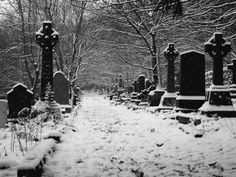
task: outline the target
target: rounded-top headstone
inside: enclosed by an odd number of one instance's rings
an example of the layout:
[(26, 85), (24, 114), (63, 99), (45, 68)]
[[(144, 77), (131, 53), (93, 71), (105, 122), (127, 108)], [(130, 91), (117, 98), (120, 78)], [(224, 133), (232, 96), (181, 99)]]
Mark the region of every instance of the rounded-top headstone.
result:
[(60, 71), (56, 71), (58, 72), (54, 73), (53, 80), (53, 84), (54, 98), (57, 103), (62, 104), (69, 104), (69, 83), (67, 79), (65, 77), (64, 73)]

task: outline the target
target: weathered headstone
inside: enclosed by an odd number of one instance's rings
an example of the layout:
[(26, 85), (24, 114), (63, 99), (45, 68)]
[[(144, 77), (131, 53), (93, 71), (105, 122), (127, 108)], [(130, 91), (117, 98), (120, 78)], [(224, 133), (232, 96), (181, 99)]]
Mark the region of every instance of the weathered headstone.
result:
[(0, 99), (0, 128), (5, 128), (5, 126), (7, 122), (7, 118), (8, 104), (7, 100)]
[(68, 81), (65, 77), (64, 73), (60, 71), (58, 71), (54, 73), (53, 80), (53, 84), (54, 98), (57, 103), (62, 104), (69, 104), (69, 88), (70, 86)]
[(43, 23), (43, 27), (38, 30), (40, 31), (36, 32), (36, 41), (40, 46), (42, 49), (42, 65), (41, 84), (41, 96), (40, 94), (41, 100), (43, 100), (45, 99), (45, 94), (46, 88), (49, 84), (51, 90), (53, 90), (53, 48), (58, 42), (59, 35), (52, 27), (52, 23), (49, 21), (44, 21)]
[(176, 110), (187, 111), (194, 111), (198, 110), (199, 107), (201, 107), (205, 100), (205, 58), (204, 54), (201, 53), (194, 50), (190, 51), (188, 51), (181, 54), (180, 57), (180, 88), (179, 95), (176, 99)]
[(169, 43), (167, 48), (164, 51), (164, 55), (168, 61), (167, 70), (167, 89), (165, 93), (161, 98), (161, 100), (159, 106), (158, 111), (163, 110), (171, 110), (176, 105), (176, 101), (177, 95), (175, 92), (175, 80), (174, 65), (174, 61), (178, 55), (179, 54), (177, 50), (174, 48), (174, 44), (173, 43)]
[(17, 118), (17, 114), (24, 108), (26, 107), (31, 108), (31, 106), (33, 103), (33, 93), (29, 90), (28, 90), (26, 86), (20, 83), (19, 83), (14, 86), (13, 87), (7, 94), (8, 106), (9, 111), (8, 116), (8, 118)]
[(228, 87), (223, 85), (223, 59), (231, 50), (231, 44), (224, 39), (222, 33), (218, 32), (217, 32), (209, 39), (207, 43), (205, 43), (205, 51), (212, 57), (213, 61), (213, 83), (207, 91), (207, 96), (206, 101), (199, 110), (203, 113), (208, 114), (217, 114), (221, 116), (228, 117), (235, 117), (236, 115), (236, 111), (233, 106), (230, 94), (230, 91)]

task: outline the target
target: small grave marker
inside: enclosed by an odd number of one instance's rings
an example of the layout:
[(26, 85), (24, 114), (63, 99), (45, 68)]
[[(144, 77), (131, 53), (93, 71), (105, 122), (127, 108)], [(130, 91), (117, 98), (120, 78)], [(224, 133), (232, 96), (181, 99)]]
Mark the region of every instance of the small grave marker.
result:
[(28, 90), (26, 86), (20, 83), (19, 83), (14, 86), (13, 87), (7, 94), (8, 106), (9, 109), (8, 118), (17, 118), (17, 114), (24, 108), (26, 107), (31, 108), (31, 106), (33, 103), (33, 93), (29, 90)]

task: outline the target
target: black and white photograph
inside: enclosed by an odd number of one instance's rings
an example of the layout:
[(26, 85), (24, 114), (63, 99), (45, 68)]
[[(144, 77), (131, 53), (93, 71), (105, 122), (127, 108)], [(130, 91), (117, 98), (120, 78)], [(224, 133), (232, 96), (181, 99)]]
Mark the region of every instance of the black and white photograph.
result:
[(231, 0), (0, 0), (0, 177), (236, 177), (236, 0)]

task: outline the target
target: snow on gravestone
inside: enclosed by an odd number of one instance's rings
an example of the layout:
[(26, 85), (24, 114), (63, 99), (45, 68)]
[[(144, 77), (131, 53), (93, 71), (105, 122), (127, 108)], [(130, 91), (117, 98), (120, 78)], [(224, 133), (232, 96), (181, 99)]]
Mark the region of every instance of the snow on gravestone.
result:
[(179, 95), (176, 100), (176, 105), (177, 109), (190, 109), (197, 110), (204, 103), (205, 99), (205, 55), (197, 51), (193, 50), (182, 53), (180, 56), (180, 91)]
[(0, 128), (5, 128), (5, 126), (7, 122), (7, 111), (8, 107), (7, 104), (8, 104), (7, 100), (0, 99)]
[(7, 94), (8, 106), (9, 109), (8, 118), (17, 118), (17, 114), (24, 108), (26, 107), (31, 108), (32, 102), (33, 104), (33, 93), (29, 90), (28, 90), (26, 86), (20, 83), (19, 83), (14, 86), (13, 87)]
[(60, 71), (59, 71), (55, 73), (53, 77), (53, 84), (54, 98), (56, 102), (63, 105), (68, 104), (69, 104), (69, 83), (67, 79), (65, 77), (64, 73)]

